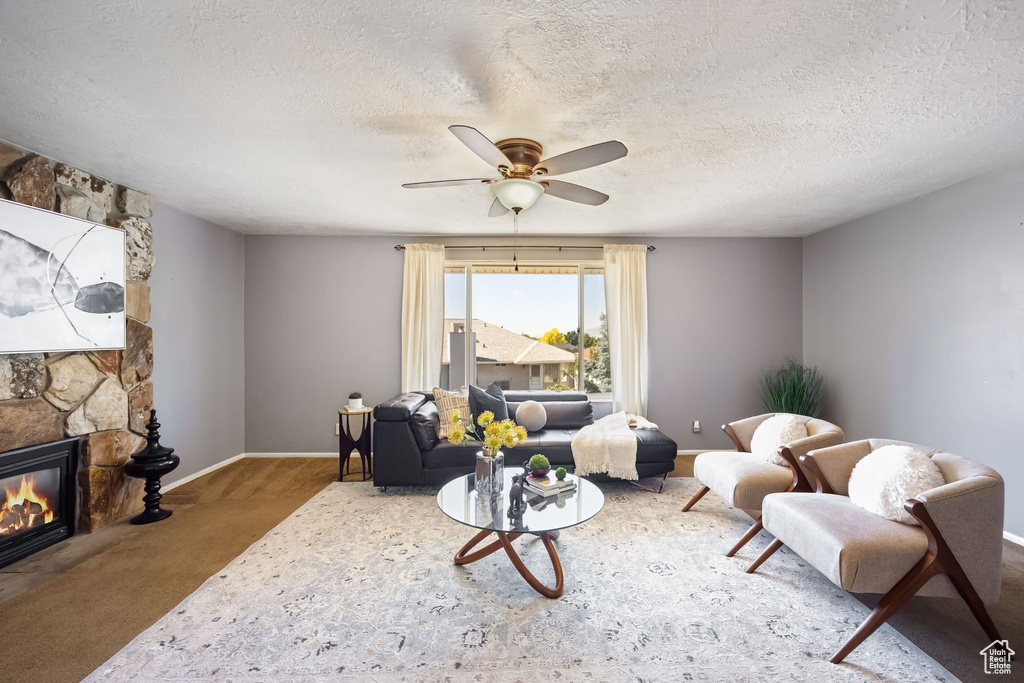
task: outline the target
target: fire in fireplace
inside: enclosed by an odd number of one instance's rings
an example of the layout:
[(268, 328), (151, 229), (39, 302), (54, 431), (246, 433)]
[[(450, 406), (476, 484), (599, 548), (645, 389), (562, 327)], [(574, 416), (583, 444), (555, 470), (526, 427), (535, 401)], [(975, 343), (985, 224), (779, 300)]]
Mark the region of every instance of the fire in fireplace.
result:
[(76, 438), (0, 454), (0, 567), (10, 563), (70, 536), (74, 530), (76, 492), (75, 479), (79, 443)]
[[(10, 535), (38, 527), (54, 521), (55, 504), (49, 502), (59, 494), (59, 469), (55, 468), (35, 474), (21, 475), (19, 485), (17, 476), (0, 481), (0, 488), (5, 496), (0, 507), (0, 536)], [(37, 485), (37, 478), (41, 481)]]

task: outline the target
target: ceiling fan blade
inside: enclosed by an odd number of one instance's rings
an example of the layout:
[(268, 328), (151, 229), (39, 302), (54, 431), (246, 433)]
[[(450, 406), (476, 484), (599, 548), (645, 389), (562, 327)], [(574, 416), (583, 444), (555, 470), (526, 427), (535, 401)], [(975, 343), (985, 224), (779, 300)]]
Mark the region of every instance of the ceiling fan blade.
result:
[(628, 151), (624, 144), (618, 141), (608, 141), (575, 150), (541, 161), (534, 170), (536, 174), (549, 176), (565, 174), (600, 165), (626, 156)]
[(609, 199), (608, 195), (586, 187), (562, 181), (545, 179), (539, 182), (546, 187), (545, 194), (566, 200), (593, 206), (601, 205)]
[(496, 196), (491, 205), (488, 213), (488, 217), (497, 217), (501, 216), (505, 214), (509, 211), (500, 201)]
[(495, 167), (513, 168), (514, 164), (485, 136), (476, 129), (468, 126), (460, 125), (453, 125), (448, 128), (456, 137), (487, 163)]
[(480, 184), (487, 184), (495, 181), (491, 178), (471, 178), (469, 179), (458, 179), (409, 183), (402, 184), (402, 188), (413, 189), (443, 187)]

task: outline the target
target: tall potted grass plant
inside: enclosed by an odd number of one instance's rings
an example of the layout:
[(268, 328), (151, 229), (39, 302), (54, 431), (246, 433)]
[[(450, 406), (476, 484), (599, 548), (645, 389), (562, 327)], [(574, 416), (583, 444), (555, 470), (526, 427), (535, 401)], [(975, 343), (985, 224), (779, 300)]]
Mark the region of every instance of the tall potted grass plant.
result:
[(789, 357), (783, 364), (766, 372), (761, 379), (760, 392), (765, 409), (769, 412), (798, 414), (816, 418), (821, 414), (824, 396), (824, 379), (815, 367), (807, 367)]

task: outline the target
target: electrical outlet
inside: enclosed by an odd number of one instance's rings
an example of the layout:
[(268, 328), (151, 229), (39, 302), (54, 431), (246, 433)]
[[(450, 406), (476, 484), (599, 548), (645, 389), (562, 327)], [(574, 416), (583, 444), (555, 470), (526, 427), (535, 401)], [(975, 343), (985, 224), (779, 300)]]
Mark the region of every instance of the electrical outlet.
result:
[(336, 423), (336, 427), (335, 434), (336, 436), (340, 436), (340, 423)]
[(693, 433), (700, 433), (701, 429), (700, 421), (696, 420), (693, 423), (692, 429)]

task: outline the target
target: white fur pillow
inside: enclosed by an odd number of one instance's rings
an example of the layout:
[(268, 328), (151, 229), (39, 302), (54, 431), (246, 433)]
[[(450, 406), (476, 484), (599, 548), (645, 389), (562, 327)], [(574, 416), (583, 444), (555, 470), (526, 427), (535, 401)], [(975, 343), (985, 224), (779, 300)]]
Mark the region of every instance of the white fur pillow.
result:
[(889, 445), (878, 448), (858, 462), (851, 475), (848, 486), (848, 495), (852, 503), (874, 514), (905, 524), (920, 525), (904, 508), (904, 503), (909, 499), (946, 483), (941, 471), (929, 456), (908, 446)]
[(788, 414), (777, 414), (761, 423), (756, 429), (751, 440), (751, 453), (771, 463), (783, 466), (789, 466), (788, 462), (777, 453), (779, 448), (797, 440), (807, 437), (806, 423), (796, 416)]

